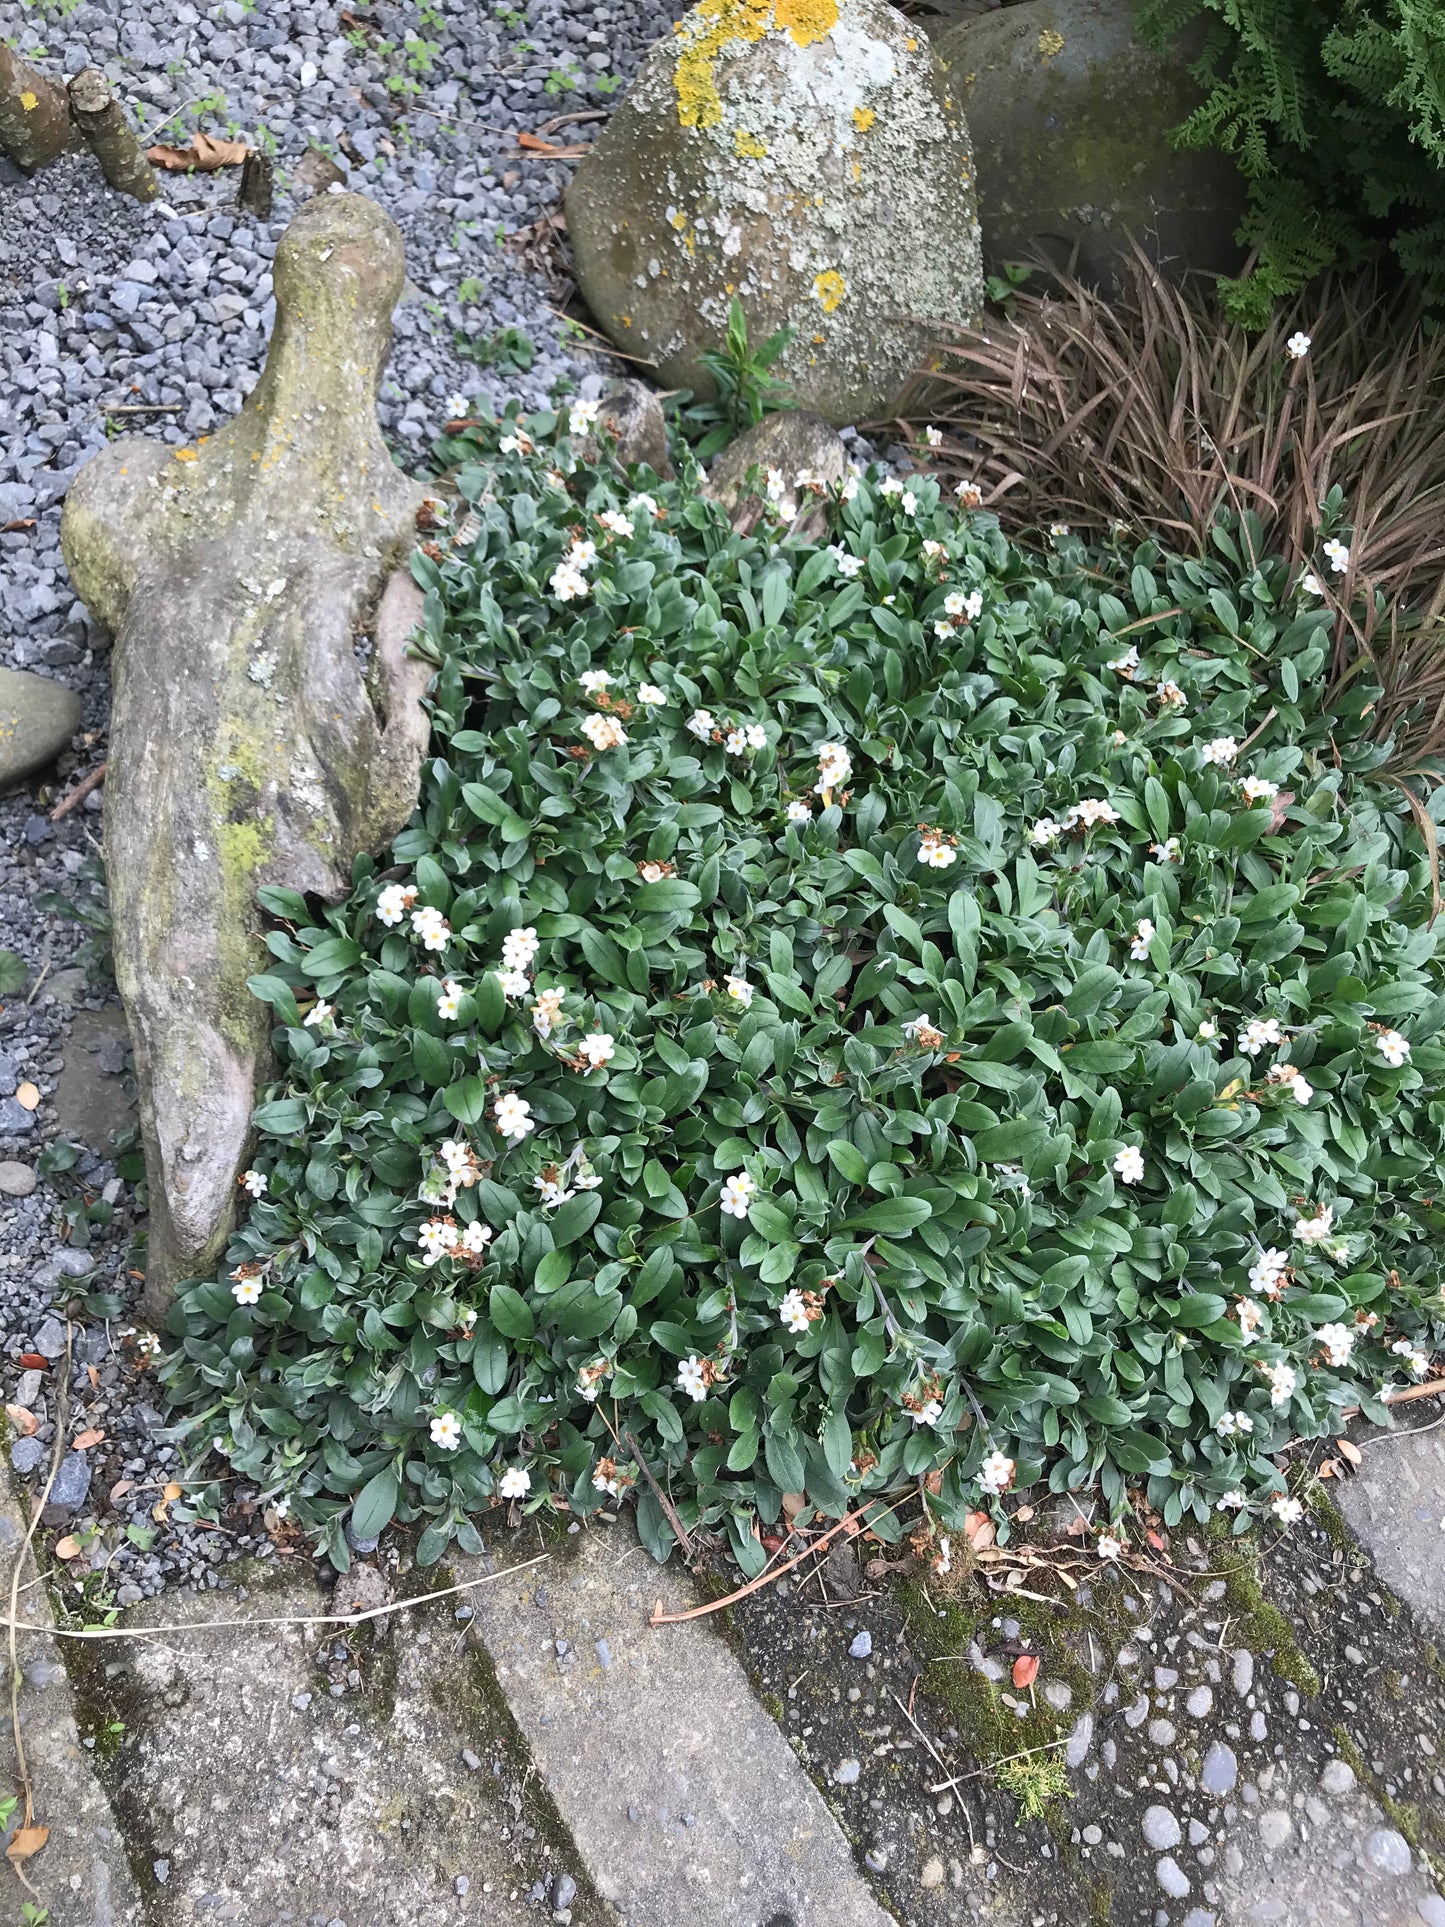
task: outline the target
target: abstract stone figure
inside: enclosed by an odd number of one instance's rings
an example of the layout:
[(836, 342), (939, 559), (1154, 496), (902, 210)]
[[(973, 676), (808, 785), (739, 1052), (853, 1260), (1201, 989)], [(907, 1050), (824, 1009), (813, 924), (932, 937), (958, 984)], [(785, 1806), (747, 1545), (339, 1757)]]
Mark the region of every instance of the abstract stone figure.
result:
[(408, 574), (394, 573), (409, 549), (423, 491), (396, 469), (379, 433), (374, 404), (405, 272), (402, 239), (391, 219), (361, 196), (322, 196), (299, 211), (276, 251), (276, 328), (265, 371), (238, 417), (196, 449), (127, 438), (99, 454), (75, 480), (61, 527), (66, 560), (82, 598), (115, 635), (115, 691), (105, 809), (117, 979), (132, 1028), (151, 1204), (147, 1314), (161, 1319), (178, 1280), (211, 1268), (232, 1225), (258, 1079), (267, 1071), (270, 1015), (245, 984), (265, 963), (256, 888), (271, 883), (335, 899), (348, 889), (354, 855), (386, 845), (413, 809), (429, 728), (420, 702), (430, 671), (404, 651), (422, 601)]

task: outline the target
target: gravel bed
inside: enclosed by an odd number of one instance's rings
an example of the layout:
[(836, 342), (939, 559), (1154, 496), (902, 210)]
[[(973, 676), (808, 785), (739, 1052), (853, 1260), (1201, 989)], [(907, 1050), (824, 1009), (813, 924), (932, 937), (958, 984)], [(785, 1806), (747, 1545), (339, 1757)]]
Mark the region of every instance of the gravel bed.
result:
[[(260, 374), (273, 317), (270, 271), (276, 240), (307, 193), (327, 190), (321, 158), (395, 217), (406, 239), (409, 280), (378, 412), (401, 464), (421, 468), (433, 438), (465, 398), (543, 400), (560, 377), (593, 391), (613, 365), (553, 314), (566, 281), (550, 216), (575, 161), (520, 154), (513, 135), (528, 130), (564, 147), (588, 144), (649, 43), (671, 23), (670, 7), (539, 0), (490, 8), (469, 0), (343, 8), (291, 0), (230, 0), (207, 8), (166, 0), (0, 5), (0, 33), (47, 72), (100, 64), (149, 135), (184, 147), (196, 127), (273, 152), (277, 186), (272, 219), (262, 223), (236, 209), (237, 172), (165, 175), (158, 200), (146, 208), (108, 190), (89, 155), (69, 156), (29, 180), (0, 158), (0, 665), (56, 677), (82, 696), (84, 729), (58, 764), (59, 790), (102, 758), (109, 701), (108, 638), (73, 595), (59, 549), (60, 506), (71, 478), (112, 433), (144, 433), (180, 445), (213, 431), (237, 410)], [(47, 892), (100, 906), (100, 795), (55, 826), (47, 820), (52, 784), (0, 798), (0, 941), (30, 965), (32, 989), (0, 1008), (0, 1378), (10, 1413), (6, 1450), (28, 1489), (36, 1491), (50, 1462), (66, 1307), (75, 1321), (68, 1441), (89, 1430), (105, 1437), (65, 1457), (46, 1536), (80, 1540), (68, 1572), (87, 1597), (131, 1603), (171, 1585), (217, 1586), (229, 1558), (272, 1552), (272, 1538), (238, 1486), (220, 1532), (193, 1524), (164, 1488), (186, 1472), (181, 1449), (168, 1439), (134, 1310), (143, 1215), (128, 1177), (90, 1151), (57, 1183), (34, 1176), (38, 1152), (58, 1134), (55, 1093), (76, 1012), (114, 1000), (104, 978), (90, 979), (73, 962), (90, 932), (42, 907)], [(530, 370), (460, 354), (456, 341), (480, 342), (517, 328), (535, 344)], [(84, 1252), (67, 1242), (60, 1205), (78, 1192), (113, 1209)], [(28, 1080), (42, 1093), (32, 1112), (13, 1095)], [(100, 1293), (119, 1296), (123, 1310), (106, 1318)]]

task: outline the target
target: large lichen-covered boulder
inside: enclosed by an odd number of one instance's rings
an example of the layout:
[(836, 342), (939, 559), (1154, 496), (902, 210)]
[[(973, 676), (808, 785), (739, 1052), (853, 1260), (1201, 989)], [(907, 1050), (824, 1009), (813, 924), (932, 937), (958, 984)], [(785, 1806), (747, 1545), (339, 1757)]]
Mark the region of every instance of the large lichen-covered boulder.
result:
[(699, 353), (721, 346), (731, 300), (740, 297), (754, 342), (789, 323), (797, 333), (774, 373), (790, 383), (799, 402), (838, 424), (881, 414), (918, 362), (929, 318), (968, 322), (981, 307), (982, 283), (972, 158), (967, 127), (924, 33), (882, 0), (700, 0), (650, 52), (631, 90), (572, 182), (565, 205), (580, 287), (603, 328), (628, 352), (653, 361), (664, 384), (714, 393)]
[(421, 597), (398, 567), (411, 545), (422, 491), (394, 466), (377, 427), (375, 397), (405, 272), (401, 236), (386, 214), (359, 196), (327, 196), (301, 209), (278, 246), (274, 274), (278, 318), (266, 369), (240, 415), (200, 447), (179, 450), (138, 438), (114, 443), (81, 471), (68, 497), (61, 531), (66, 560), (80, 595), (115, 634), (115, 686), (105, 810), (116, 975), (132, 1031), (151, 1206), (147, 1311), (159, 1317), (178, 1279), (210, 1268), (232, 1224), (258, 1078), (267, 1068), (269, 1011), (246, 991), (246, 978), (264, 965), (256, 890), (265, 883), (336, 898), (348, 888), (354, 855), (386, 844), (412, 811), (426, 739), (426, 666), (404, 651)]
[(1119, 260), (1136, 242), (1167, 270), (1231, 272), (1243, 255), (1233, 236), (1244, 210), (1244, 183), (1230, 158), (1215, 150), (1180, 150), (1167, 137), (1198, 105), (1202, 94), (1187, 70), (1200, 48), (1188, 35), (1163, 55), (1143, 46), (1134, 31), (1131, 0), (1028, 0), (938, 32), (936, 47), (962, 100), (974, 141), (985, 264), (994, 273), (1006, 263), (1041, 258), (1107, 290), (1115, 285)]

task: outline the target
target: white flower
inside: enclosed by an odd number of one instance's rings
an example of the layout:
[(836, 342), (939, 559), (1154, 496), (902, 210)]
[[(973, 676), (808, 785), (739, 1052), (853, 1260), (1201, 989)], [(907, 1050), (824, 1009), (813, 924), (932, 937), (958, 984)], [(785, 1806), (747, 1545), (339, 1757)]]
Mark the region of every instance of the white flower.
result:
[(779, 1317), (784, 1326), (793, 1334), (802, 1334), (808, 1331), (810, 1324), (808, 1309), (801, 1292), (795, 1289), (787, 1292), (779, 1308)]
[(748, 748), (752, 750), (761, 750), (767, 746), (767, 736), (765, 727), (757, 722), (747, 725), (744, 732)]
[(634, 524), (625, 514), (612, 510), (606, 510), (599, 513), (597, 519), (599, 523), (613, 534), (623, 539), (631, 538), (636, 530)]
[(819, 780), (815, 786), (815, 793), (825, 796), (825, 802), (829, 791), (842, 788), (847, 782), (852, 773), (851, 757), (844, 745), (828, 742), (818, 744), (818, 760)]
[(790, 823), (799, 824), (811, 821), (812, 817), (812, 806), (806, 799), (798, 798), (791, 801), (787, 806), (786, 815), (787, 819)]
[(272, 1501), (271, 1509), (278, 1519), (284, 1519), (290, 1514), (290, 1498), (283, 1495)]
[(468, 398), (459, 391), (448, 397), (445, 406), (448, 420), (453, 420), (465, 418), (468, 407)]
[(1019, 1166), (1009, 1164), (1003, 1164), (998, 1167), (1000, 1175), (1006, 1178), (1016, 1188), (1024, 1201), (1030, 1201), (1033, 1195), (1032, 1188)]
[(966, 510), (976, 510), (982, 506), (982, 491), (976, 483), (968, 480), (963, 480), (956, 485), (955, 492), (961, 507)]
[(927, 560), (936, 561), (944, 559), (948, 552), (945, 544), (931, 539), (925, 539), (921, 546), (923, 555)]
[(252, 1199), (260, 1199), (266, 1194), (268, 1187), (268, 1179), (264, 1174), (254, 1169), (249, 1169), (241, 1175), (240, 1183)]
[(531, 965), (541, 945), (535, 926), (522, 926), (511, 929), (504, 938), (502, 948), (503, 966), (510, 971), (524, 971)]
[(1157, 699), (1162, 706), (1182, 708), (1187, 707), (1187, 699), (1184, 692), (1174, 681), (1166, 679), (1158, 684), (1156, 692)]
[(646, 681), (638, 685), (637, 696), (639, 703), (645, 706), (653, 707), (666, 705), (669, 700), (668, 695), (659, 687)]
[(1267, 1368), (1266, 1372), (1270, 1385), (1272, 1407), (1277, 1408), (1287, 1405), (1297, 1386), (1298, 1378), (1294, 1368), (1286, 1364), (1277, 1364)]
[(1049, 534), (1056, 542), (1069, 536), (1071, 532), (1069, 525), (1059, 522), (1050, 525)]
[(1084, 798), (1070, 807), (1062, 820), (1064, 828), (1071, 828), (1080, 823), (1087, 830), (1100, 823), (1113, 825), (1120, 820), (1117, 810), (1105, 800), (1089, 798)]
[(1215, 1430), (1222, 1437), (1230, 1437), (1238, 1435), (1250, 1435), (1253, 1431), (1253, 1419), (1248, 1413), (1241, 1411), (1229, 1412), (1225, 1411), (1216, 1423)]
[(946, 1534), (940, 1538), (938, 1551), (932, 1558), (932, 1570), (940, 1577), (948, 1575), (952, 1568), (950, 1538)]
[(679, 1389), (685, 1392), (695, 1401), (701, 1401), (707, 1397), (708, 1385), (701, 1360), (694, 1354), (679, 1363), (677, 1374), (677, 1382)]
[(334, 1014), (334, 1006), (319, 997), (313, 1007), (304, 1020), (305, 1027), (318, 1027), (328, 1022)]
[(262, 1287), (260, 1279), (254, 1276), (239, 1279), (232, 1286), (232, 1293), (239, 1306), (250, 1306), (256, 1304), (261, 1294)]
[(581, 726), (582, 732), (599, 752), (623, 745), (628, 739), (621, 725), (612, 717), (595, 713), (584, 718)]
[(529, 980), (521, 970), (503, 970), (494, 973), (497, 977), (506, 998), (516, 1000), (523, 998), (529, 993), (530, 987)]
[(727, 975), (724, 980), (727, 991), (730, 998), (746, 1007), (750, 1006), (754, 993), (754, 986), (744, 978), (734, 975)]
[(1297, 1104), (1304, 1106), (1309, 1104), (1314, 1094), (1314, 1088), (1301, 1073), (1297, 1072), (1287, 1081), (1287, 1085)]
[(782, 471), (773, 466), (766, 469), (765, 483), (768, 496), (776, 503), (781, 501), (787, 492), (788, 484), (785, 476)]
[(530, 1490), (531, 1482), (531, 1475), (525, 1468), (515, 1467), (504, 1471), (498, 1486), (498, 1493), (502, 1499), (510, 1501), (524, 1499)]
[(509, 1144), (516, 1145), (524, 1141), (525, 1137), (536, 1129), (535, 1123), (530, 1114), (531, 1108), (528, 1102), (513, 1093), (506, 1093), (496, 1100), (494, 1112), (497, 1129)]
[(644, 511), (655, 517), (659, 514), (658, 505), (654, 497), (644, 492), (640, 492), (628, 501), (627, 507), (630, 514), (634, 516)]
[(1289, 1267), (1288, 1253), (1277, 1248), (1272, 1247), (1261, 1250), (1259, 1256), (1251, 1266), (1248, 1274), (1251, 1287), (1270, 1297), (1276, 1297), (1281, 1289), (1284, 1277)]
[(1311, 347), (1311, 336), (1301, 331), (1297, 331), (1288, 338), (1286, 345), (1287, 353), (1293, 358), (1297, 360), (1307, 355)]
[(1248, 1024), (1238, 1040), (1238, 1047), (1241, 1052), (1251, 1057), (1257, 1056), (1261, 1050), (1267, 1046), (1280, 1044), (1282, 1040), (1279, 1021), (1272, 1017), (1253, 1020)]
[(903, 482), (895, 477), (890, 475), (882, 479), (878, 485), (879, 493), (885, 497), (900, 495), (904, 488)]
[(601, 1187), (602, 1179), (589, 1164), (583, 1163), (576, 1171), (574, 1181), (576, 1191), (589, 1191)]
[(943, 869), (950, 867), (957, 859), (957, 852), (953, 845), (934, 832), (921, 836), (918, 854), (919, 860), (928, 867)]
[(997, 1496), (1008, 1490), (1015, 1475), (1016, 1465), (1014, 1460), (997, 1449), (987, 1455), (979, 1468), (977, 1479), (982, 1491), (993, 1496)]
[(431, 906), (423, 906), (411, 912), (412, 930), (428, 951), (439, 951), (445, 948), (450, 932), (450, 927), (440, 911)]
[(549, 591), (557, 600), (565, 602), (584, 597), (589, 593), (590, 585), (578, 567), (566, 558), (556, 564), (549, 583)]
[(1379, 1033), (1375, 1039), (1375, 1046), (1388, 1065), (1397, 1068), (1403, 1066), (1410, 1058), (1410, 1045), (1402, 1035), (1393, 1029), (1388, 1029)]
[(600, 404), (595, 400), (578, 399), (570, 404), (568, 424), (570, 436), (581, 437), (597, 422), (600, 411)]
[(1137, 1147), (1125, 1146), (1113, 1159), (1113, 1169), (1123, 1183), (1129, 1185), (1140, 1182), (1144, 1175), (1144, 1162), (1141, 1151)]
[(405, 912), (415, 900), (417, 892), (414, 887), (394, 883), (383, 888), (379, 894), (376, 907), (378, 917), (383, 924), (392, 927), (400, 923)]
[(1130, 678), (1134, 671), (1139, 667), (1140, 659), (1137, 647), (1131, 644), (1121, 655), (1109, 661), (1107, 666), (1110, 670)]
[(1219, 1034), (1218, 1024), (1213, 1020), (1207, 1018), (1202, 1020), (1196, 1033), (1196, 1041), (1205, 1042), (1216, 1040)]
[(1250, 775), (1243, 778), (1240, 783), (1241, 792), (1248, 801), (1255, 803), (1272, 800), (1279, 794), (1279, 786), (1273, 782)]
[(660, 862), (646, 862), (638, 865), (638, 874), (644, 883), (654, 883), (664, 880), (669, 874), (670, 866)]
[(613, 678), (606, 670), (593, 669), (582, 673), (579, 679), (580, 685), (587, 694), (594, 695), (600, 690), (604, 690), (612, 684)]
[[(462, 1249), (474, 1254), (481, 1253), (491, 1241), (494, 1235), (492, 1229), (477, 1219), (469, 1224), (464, 1229), (461, 1240)], [(475, 1313), (470, 1311), (464, 1314), (464, 1319), (474, 1323)]]
[(1412, 1340), (1402, 1338), (1393, 1342), (1389, 1348), (1391, 1354), (1401, 1357), (1414, 1375), (1418, 1378), (1424, 1378), (1429, 1368), (1429, 1360), (1426, 1354), (1415, 1346)]
[(1150, 852), (1161, 864), (1173, 864), (1182, 861), (1182, 850), (1179, 838), (1171, 836), (1162, 843), (1151, 843)]
[(433, 1266), (458, 1244), (459, 1236), (456, 1226), (442, 1219), (432, 1218), (418, 1228), (417, 1240), (422, 1249), (423, 1262), (429, 1267)]
[(933, 627), (936, 638), (940, 640), (951, 640), (955, 634), (954, 626), (951, 622), (943, 620), (935, 620)]
[(912, 1412), (913, 1424), (935, 1427), (942, 1415), (943, 1407), (937, 1399), (929, 1398), (922, 1406)]
[(505, 454), (525, 454), (531, 452), (531, 445), (529, 440), (524, 436), (509, 433), (501, 438), (499, 442), (499, 451)]
[(746, 1219), (751, 1199), (757, 1190), (756, 1184), (746, 1172), (733, 1174), (724, 1181), (719, 1202), (721, 1211), (738, 1219)]
[(451, 979), (445, 978), (437, 1004), (437, 1012), (439, 1017), (447, 1021), (453, 1020), (457, 1017), (461, 999), (466, 994), (461, 986)]
[(1347, 1364), (1351, 1356), (1355, 1335), (1353, 1331), (1339, 1323), (1329, 1323), (1320, 1327), (1315, 1335), (1320, 1344), (1324, 1347), (1327, 1361), (1331, 1366), (1339, 1368)]
[(1047, 846), (1055, 842), (1062, 833), (1063, 826), (1046, 816), (1039, 819), (1030, 829), (1030, 841), (1037, 846)]
[(1338, 574), (1343, 573), (1349, 568), (1351, 552), (1348, 546), (1336, 538), (1332, 538), (1323, 543), (1323, 552), (1329, 561), (1331, 571)]
[(935, 1049), (940, 1047), (944, 1041), (942, 1035), (927, 1014), (921, 1013), (902, 1024), (902, 1029), (906, 1037), (927, 1049)]
[(1127, 1542), (1115, 1535), (1105, 1533), (1097, 1542), (1096, 1550), (1099, 1557), (1106, 1560), (1117, 1560), (1127, 1549)]
[(930, 425), (924, 428), (922, 432), (922, 438), (928, 447), (935, 449), (941, 447), (943, 442), (943, 434), (937, 427)]
[(1216, 1503), (1216, 1510), (1222, 1511), (1229, 1509), (1240, 1510), (1244, 1509), (1247, 1503), (1246, 1496), (1242, 1490), (1234, 1489), (1224, 1494)]
[(1262, 1325), (1265, 1315), (1264, 1307), (1254, 1299), (1244, 1298), (1238, 1302), (1238, 1318), (1241, 1334), (1247, 1341), (1253, 1338)]
[(445, 1450), (454, 1450), (459, 1447), (462, 1437), (461, 1421), (453, 1413), (443, 1412), (433, 1417), (430, 1422), (430, 1439), (433, 1444)]
[(555, 1209), (574, 1195), (572, 1190), (563, 1186), (557, 1179), (538, 1176), (534, 1181), (534, 1187), (539, 1193), (542, 1204), (549, 1209)]
[(584, 1035), (579, 1041), (578, 1050), (588, 1061), (590, 1068), (594, 1070), (604, 1067), (615, 1055), (615, 1041), (612, 1035), (599, 1031)]
[(1301, 1501), (1296, 1497), (1283, 1493), (1277, 1493), (1270, 1499), (1270, 1505), (1276, 1519), (1280, 1524), (1288, 1526), (1298, 1522), (1303, 1516), (1304, 1509)]
[(1130, 954), (1132, 959), (1138, 961), (1147, 960), (1150, 946), (1156, 934), (1156, 927), (1150, 919), (1144, 918), (1138, 921), (1135, 934), (1130, 944)]
[(843, 551), (837, 544), (829, 545), (838, 573), (845, 579), (856, 579), (862, 572), (865, 566), (865, 559)]
[(716, 727), (714, 719), (708, 710), (700, 708), (695, 711), (686, 724), (687, 729), (702, 741), (710, 740)]
[(746, 732), (741, 728), (735, 727), (728, 731), (724, 739), (724, 747), (727, 754), (735, 756), (740, 756), (744, 754), (748, 746)]
[(828, 485), (827, 479), (821, 471), (816, 469), (801, 469), (795, 474), (794, 485), (798, 490), (807, 490), (819, 493), (825, 491)]
[(1237, 740), (1230, 736), (1222, 736), (1211, 741), (1204, 746), (1201, 752), (1202, 761), (1205, 765), (1226, 766), (1236, 758), (1239, 748)]
[(1324, 1243), (1333, 1230), (1334, 1209), (1330, 1206), (1320, 1206), (1314, 1216), (1307, 1218), (1301, 1217), (1297, 1219), (1294, 1234), (1296, 1241), (1306, 1245), (1316, 1245)]
[(1300, 589), (1303, 593), (1317, 597), (1323, 596), (1325, 592), (1324, 586), (1315, 574), (1307, 571), (1302, 576), (1300, 582)]

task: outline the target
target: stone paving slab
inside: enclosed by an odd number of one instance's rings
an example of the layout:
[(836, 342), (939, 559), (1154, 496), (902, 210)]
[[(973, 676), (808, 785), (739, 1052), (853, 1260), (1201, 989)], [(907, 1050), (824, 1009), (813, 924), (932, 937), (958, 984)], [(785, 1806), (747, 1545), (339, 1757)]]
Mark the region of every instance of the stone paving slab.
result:
[(1355, 1534), (1370, 1553), (1381, 1579), (1437, 1633), (1445, 1633), (1445, 1424), (1428, 1430), (1441, 1415), (1440, 1402), (1430, 1398), (1402, 1411), (1398, 1432), (1373, 1434), (1362, 1442), (1363, 1463), (1356, 1475), (1338, 1488), (1336, 1501)]
[(842, 1830), (754, 1690), (715, 1618), (653, 1629), (646, 1623), (655, 1599), (674, 1612), (698, 1603), (698, 1596), (676, 1562), (660, 1570), (640, 1546), (630, 1524), (577, 1535), (553, 1561), (477, 1593), (475, 1632), (598, 1891), (634, 1927), (889, 1927), (890, 1919), (859, 1872)]
[[(50, 1913), (50, 1927), (137, 1927), (143, 1918), (141, 1901), (114, 1813), (94, 1774), (91, 1755), (81, 1742), (64, 1667), (59, 1663), (55, 1642), (19, 1635), (17, 1649), (22, 1681), (19, 1698), (21, 1730), (34, 1790), (34, 1821), (51, 1829), (48, 1843), (26, 1863), (27, 1876)], [(13, 1564), (22, 1547), (26, 1518), (4, 1481), (0, 1479), (0, 1596), (8, 1607)], [(19, 1923), (26, 1893), (8, 1867), (0, 1867), (0, 1920)], [(18, 1791), (15, 1749), (7, 1716), (0, 1723), (0, 1792)], [(34, 1585), (20, 1594), (19, 1619), (40, 1627), (53, 1624), (44, 1590)], [(11, 1828), (24, 1819), (21, 1806)], [(29, 1561), (24, 1578), (34, 1577)]]

